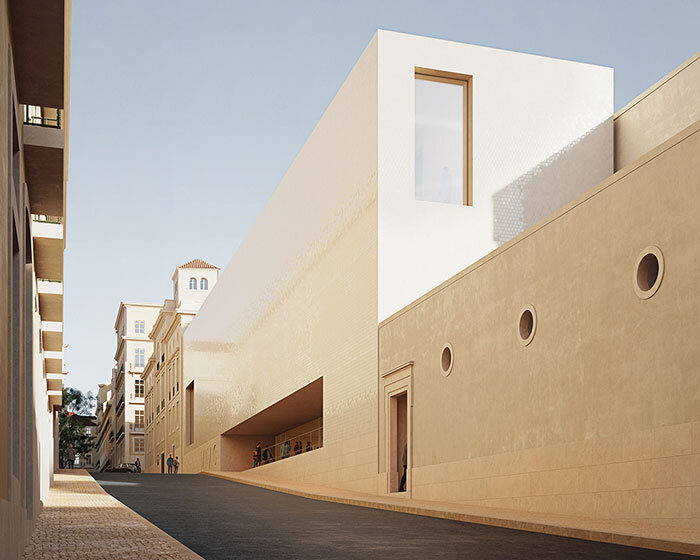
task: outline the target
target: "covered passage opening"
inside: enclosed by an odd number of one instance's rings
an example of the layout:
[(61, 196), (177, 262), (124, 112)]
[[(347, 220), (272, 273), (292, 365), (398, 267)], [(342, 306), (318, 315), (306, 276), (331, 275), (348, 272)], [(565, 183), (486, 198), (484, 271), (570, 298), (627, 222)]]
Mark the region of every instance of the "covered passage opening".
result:
[(313, 451), (323, 446), (323, 378), (321, 377), (273, 404), (223, 433), (221, 440), (221, 467), (223, 471), (240, 471), (287, 459)]

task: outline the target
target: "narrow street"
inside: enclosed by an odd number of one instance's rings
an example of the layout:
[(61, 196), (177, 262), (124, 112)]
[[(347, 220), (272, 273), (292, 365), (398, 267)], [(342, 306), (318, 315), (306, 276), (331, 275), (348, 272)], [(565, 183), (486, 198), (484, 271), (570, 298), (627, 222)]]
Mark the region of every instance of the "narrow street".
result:
[(94, 476), (106, 491), (207, 560), (219, 560), (235, 558), (266, 559), (282, 557), (286, 559), (421, 559), (425, 558), (526, 559), (627, 559), (642, 560), (683, 558), (676, 554), (467, 523), (313, 500), (202, 475), (100, 474)]

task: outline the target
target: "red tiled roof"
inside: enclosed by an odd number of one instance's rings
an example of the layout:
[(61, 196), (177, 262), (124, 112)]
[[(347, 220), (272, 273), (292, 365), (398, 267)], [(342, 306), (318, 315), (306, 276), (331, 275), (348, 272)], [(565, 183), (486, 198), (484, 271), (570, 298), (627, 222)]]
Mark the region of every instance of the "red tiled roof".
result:
[(218, 267), (206, 262), (201, 259), (194, 259), (184, 264), (177, 267), (177, 268), (200, 269), (207, 269), (205, 268), (214, 269), (220, 269)]

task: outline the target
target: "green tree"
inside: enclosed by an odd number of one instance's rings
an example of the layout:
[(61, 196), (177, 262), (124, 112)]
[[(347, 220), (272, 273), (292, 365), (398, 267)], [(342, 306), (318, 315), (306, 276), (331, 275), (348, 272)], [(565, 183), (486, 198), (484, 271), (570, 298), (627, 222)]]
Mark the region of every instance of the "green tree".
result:
[(86, 427), (77, 419), (75, 415), (92, 415), (96, 399), (92, 393), (83, 394), (80, 390), (68, 387), (64, 387), (63, 392), (63, 406), (59, 416), (59, 452), (62, 466), (66, 461), (66, 451), (70, 443), (78, 454), (88, 453), (92, 446), (92, 437), (86, 433)]

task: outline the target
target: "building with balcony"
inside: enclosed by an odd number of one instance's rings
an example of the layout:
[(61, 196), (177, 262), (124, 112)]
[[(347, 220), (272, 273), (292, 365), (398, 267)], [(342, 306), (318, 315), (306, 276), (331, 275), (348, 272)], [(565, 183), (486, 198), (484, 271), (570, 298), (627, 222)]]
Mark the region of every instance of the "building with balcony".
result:
[(613, 115), (613, 69), (379, 30), (370, 42), (184, 335), (184, 470), (188, 472), (248, 470), (257, 441), (271, 453), (259, 468), (259, 475), (360, 491), (558, 513), (698, 527), (698, 487), (699, 379), (695, 372), (700, 350), (694, 339), (700, 307), (694, 280), (700, 275), (697, 169), (700, 152), (700, 61), (695, 57), (619, 112)]
[[(145, 366), (153, 351), (153, 345), (148, 335), (158, 315), (160, 306), (156, 304), (132, 303), (121, 302), (114, 327), (117, 337), (117, 347), (114, 357), (116, 365), (113, 371), (111, 383), (111, 424), (106, 442), (111, 445), (109, 463), (114, 466), (123, 463), (135, 463), (138, 457), (142, 465), (144, 461), (144, 383), (142, 376)], [(108, 466), (105, 459), (101, 459), (102, 468)]]
[(71, 1), (9, 0), (0, 8), (0, 65), (4, 82), (0, 92), (0, 122), (4, 133), (0, 139), (4, 187), (0, 191), (0, 250), (3, 259), (0, 268), (0, 433), (0, 539), (3, 558), (17, 558), (22, 552), (46, 497), (58, 459), (56, 411), (62, 406), (63, 362), (63, 253), (65, 246), (66, 217), (65, 206), (68, 155), (70, 28)]
[(99, 384), (98, 389), (96, 405), (96, 429), (97, 435), (95, 445), (95, 449), (94, 468), (100, 472), (111, 465), (111, 450), (112, 448), (109, 436), (112, 424), (111, 404), (112, 392), (112, 387), (111, 383)]
[(149, 334), (154, 350), (144, 370), (146, 426), (145, 431), (145, 456), (144, 471), (165, 473), (165, 462), (169, 455), (181, 458), (184, 447), (183, 438), (184, 431), (183, 386), (183, 365), (181, 357), (182, 335), (217, 282), (219, 274), (219, 268), (200, 259), (195, 259), (176, 268), (172, 277), (173, 287), (173, 299), (166, 299)]

